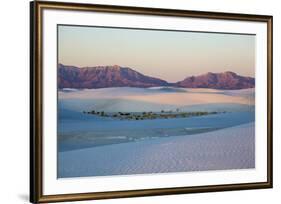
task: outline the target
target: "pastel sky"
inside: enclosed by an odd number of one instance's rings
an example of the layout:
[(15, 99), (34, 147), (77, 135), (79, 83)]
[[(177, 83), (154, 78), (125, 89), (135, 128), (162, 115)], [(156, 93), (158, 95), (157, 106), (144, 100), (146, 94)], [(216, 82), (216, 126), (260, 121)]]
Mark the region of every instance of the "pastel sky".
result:
[(117, 65), (129, 67), (146, 75), (160, 78), (171, 82), (175, 82), (183, 79), (188, 76), (203, 74), (209, 72), (217, 72), (232, 71), (245, 76), (254, 76), (255, 68), (255, 35), (249, 35), (193, 32), (149, 30), (129, 29), (76, 26), (66, 26), (60, 25), (58, 28), (58, 59), (59, 63), (81, 67), (89, 66), (108, 65)]

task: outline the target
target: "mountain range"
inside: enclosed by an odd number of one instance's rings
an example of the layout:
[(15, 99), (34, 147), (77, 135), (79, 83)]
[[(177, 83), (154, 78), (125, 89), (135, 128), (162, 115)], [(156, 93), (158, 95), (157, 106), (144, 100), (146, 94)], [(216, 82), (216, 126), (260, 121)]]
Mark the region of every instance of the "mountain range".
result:
[(233, 72), (213, 73), (210, 72), (206, 74), (195, 76), (188, 77), (181, 81), (174, 83), (170, 83), (164, 80), (158, 78), (147, 76), (132, 69), (127, 67), (122, 67), (117, 65), (109, 66), (105, 66), (85, 67), (81, 68), (73, 66), (67, 66), (62, 64), (58, 64), (58, 86), (60, 89), (65, 88), (96, 88), (119, 87), (139, 87), (144, 88), (151, 87), (164, 86), (168, 86), (188, 88), (203, 88), (226, 89), (240, 89), (251, 88), (255, 87), (255, 78), (249, 77), (241, 76)]

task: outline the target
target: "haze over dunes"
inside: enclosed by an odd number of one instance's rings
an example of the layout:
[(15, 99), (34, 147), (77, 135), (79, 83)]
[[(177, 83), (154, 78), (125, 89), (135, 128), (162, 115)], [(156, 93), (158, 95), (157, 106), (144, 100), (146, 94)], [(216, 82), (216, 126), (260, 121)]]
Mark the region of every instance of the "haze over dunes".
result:
[(145, 75), (131, 68), (127, 67), (122, 67), (117, 65), (111, 66), (101, 66), (85, 67), (81, 68), (73, 66), (66, 66), (62, 64), (58, 64), (58, 88), (97, 88), (120, 87), (137, 87), (142, 88), (163, 86), (167, 86), (189, 88), (203, 88), (226, 89), (238, 89), (253, 88), (255, 85), (255, 78), (249, 77), (241, 76), (233, 72), (213, 73), (209, 72), (203, 75), (187, 77), (183, 80), (175, 83), (170, 83), (164, 80), (157, 78)]

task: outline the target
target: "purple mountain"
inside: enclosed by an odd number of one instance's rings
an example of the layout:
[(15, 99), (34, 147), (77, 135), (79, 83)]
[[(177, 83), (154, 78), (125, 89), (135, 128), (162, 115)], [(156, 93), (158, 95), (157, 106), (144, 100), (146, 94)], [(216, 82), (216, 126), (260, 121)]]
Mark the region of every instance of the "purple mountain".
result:
[(240, 89), (251, 88), (255, 87), (255, 79), (251, 77), (246, 77), (238, 75), (236, 73), (227, 71), (229, 72), (217, 73), (213, 73), (209, 72), (209, 73), (203, 75), (195, 76), (188, 77), (183, 80), (176, 83), (176, 86), (180, 87), (189, 88), (203, 88), (224, 89)]
[(60, 64), (58, 66), (58, 88), (95, 88), (118, 87), (144, 87), (167, 86), (168, 82), (157, 78), (146, 76), (130, 68), (125, 67), (121, 67), (117, 65), (111, 66), (106, 66), (88, 67), (80, 68), (72, 66), (67, 66)]
[(140, 87), (144, 88), (148, 87), (165, 86), (169, 86), (189, 88), (203, 88), (226, 89), (238, 89), (251, 88), (255, 87), (255, 79), (251, 77), (246, 77), (238, 75), (232, 72), (216, 73), (208, 73), (203, 75), (195, 76), (188, 77), (183, 80), (176, 83), (169, 83), (161, 79), (148, 76), (142, 74), (130, 68), (126, 67), (122, 67), (117, 65), (111, 66), (106, 66), (86, 67), (80, 68), (73, 66), (67, 66), (60, 64), (58, 66), (58, 88), (96, 88), (119, 87)]

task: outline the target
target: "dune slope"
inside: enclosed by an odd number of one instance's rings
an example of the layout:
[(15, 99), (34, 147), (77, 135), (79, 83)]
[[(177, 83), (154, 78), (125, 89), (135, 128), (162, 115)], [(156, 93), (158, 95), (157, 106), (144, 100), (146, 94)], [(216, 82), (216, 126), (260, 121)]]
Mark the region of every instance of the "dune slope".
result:
[(63, 152), (59, 152), (58, 157), (58, 178), (74, 177), (97, 176), (160, 173), (212, 170), (239, 169), (255, 168), (255, 155), (254, 122), (241, 125), (212, 132), (194, 135), (170, 137), (153, 139), (136, 142), (102, 146)]

